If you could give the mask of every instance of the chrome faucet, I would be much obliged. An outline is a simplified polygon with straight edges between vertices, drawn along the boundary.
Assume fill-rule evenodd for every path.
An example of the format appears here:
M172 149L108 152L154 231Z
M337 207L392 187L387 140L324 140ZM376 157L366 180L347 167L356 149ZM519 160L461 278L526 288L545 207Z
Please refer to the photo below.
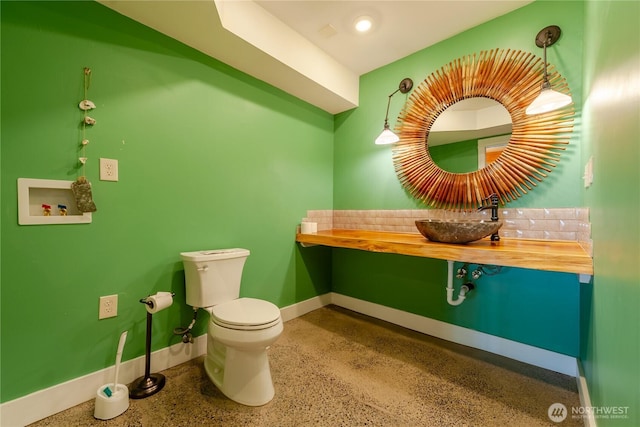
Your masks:
M498 215L499 196L495 193L489 196L483 200L483 202L489 200L491 204L487 206L482 205L478 209L478 211L482 211L487 209L491 209L491 221L495 222L499 220ZM491 235L491 241L499 241L500 238L497 231Z

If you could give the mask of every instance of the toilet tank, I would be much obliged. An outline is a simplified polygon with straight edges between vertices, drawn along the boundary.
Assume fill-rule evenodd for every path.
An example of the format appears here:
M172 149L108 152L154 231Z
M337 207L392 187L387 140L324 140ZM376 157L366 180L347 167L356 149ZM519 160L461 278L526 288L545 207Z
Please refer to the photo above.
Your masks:
M232 249L220 249L181 253L185 272L186 300L188 305L201 308L212 306L239 298L241 278L244 264L250 253L248 249L234 248Z

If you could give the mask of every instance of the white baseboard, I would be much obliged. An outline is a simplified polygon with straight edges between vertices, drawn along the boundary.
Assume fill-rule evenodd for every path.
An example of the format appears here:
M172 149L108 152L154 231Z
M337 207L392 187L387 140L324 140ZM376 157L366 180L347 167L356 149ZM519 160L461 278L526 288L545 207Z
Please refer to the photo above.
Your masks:
M575 358L491 335L362 300L331 292L282 308L281 313L284 322L290 320L327 305L332 304L435 337L491 352L536 366L577 377L579 367ZM94 398L99 387L113 381L115 366L111 367L38 391L0 405L0 426L5 427L24 426ZM194 339L194 345L179 343L152 353L151 358L151 372L158 372L186 362L206 353L206 334ZM143 356L122 363L119 375L119 382L127 384L144 375L145 358ZM581 391L580 378L578 378L580 396L588 396L585 382ZM596 427L594 422L586 427Z
M95 398L97 389L105 384L112 382L115 374L115 365L30 394L4 403L0 405L0 427L13 427L24 426ZM194 339L194 345L187 345L179 343L152 353L151 358L151 372L158 372L175 366L202 355L206 353L206 334ZM283 321L287 321L322 307L330 304L331 294L324 294L280 309ZM119 383L127 384L144 375L145 357L143 356L121 363L119 375Z
M580 403L581 407L586 408L591 408L592 406L591 400L583 370L582 364L579 359L577 362L577 368L578 374L576 378L577 382L578 393L580 398ZM596 427L596 423L594 413L588 412L584 418L584 423L585 427Z
M317 309L323 307L332 303L331 300L332 293L329 293L321 295L281 308L281 316L284 322L301 316Z
M410 329L439 338L500 355L526 363L575 377L577 375L576 368L576 358L480 332L455 325L354 298L332 292L331 299L332 304L342 307Z
M24 426L95 398L98 388L113 381L115 373L115 366L106 368L30 394L0 405L0 426L5 427L13 427ZM206 334L194 339L194 343L190 346L180 343L164 348L152 353L150 369L152 373L162 371L174 366L181 364L206 353ZM145 355L137 358L121 363L118 383L128 384L145 374Z

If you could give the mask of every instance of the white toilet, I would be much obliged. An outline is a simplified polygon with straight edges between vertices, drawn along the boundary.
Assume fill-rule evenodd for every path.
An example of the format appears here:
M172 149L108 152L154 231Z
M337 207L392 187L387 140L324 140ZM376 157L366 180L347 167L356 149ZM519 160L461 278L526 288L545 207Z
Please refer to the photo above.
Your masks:
M207 342L207 355L205 361L205 369L212 382L229 398L244 405L255 406L264 405L273 399L274 391L266 349L277 340L284 329L279 308L270 302L252 298L239 298L241 278L244 264L251 251L245 249L235 248L181 253L185 271L186 287L186 303L194 307L202 308L210 313Z

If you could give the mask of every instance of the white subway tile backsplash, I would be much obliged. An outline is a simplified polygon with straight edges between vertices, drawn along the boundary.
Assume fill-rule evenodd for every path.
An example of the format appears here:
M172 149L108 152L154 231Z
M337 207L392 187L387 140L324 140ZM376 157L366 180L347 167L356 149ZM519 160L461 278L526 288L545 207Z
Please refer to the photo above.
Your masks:
M589 210L586 208L576 208L576 219L577 219L583 222L588 222L589 220Z
M576 208L559 208L557 209L544 209L544 219L575 219L576 215Z
M504 224L499 233L502 237L532 239L576 240L591 250L591 227L589 221L589 210L585 208L502 208L499 215ZM336 229L355 229L418 233L415 224L415 220L431 218L442 219L467 218L489 219L491 215L490 210L461 212L441 209L415 209L413 210L312 210L307 212L306 220L318 223L318 230Z
M531 229L531 221L524 219L504 219L503 222L503 226L500 230L508 229L527 230Z
M576 233L574 232L551 231L550 231L544 231L544 239L555 240L576 240Z

